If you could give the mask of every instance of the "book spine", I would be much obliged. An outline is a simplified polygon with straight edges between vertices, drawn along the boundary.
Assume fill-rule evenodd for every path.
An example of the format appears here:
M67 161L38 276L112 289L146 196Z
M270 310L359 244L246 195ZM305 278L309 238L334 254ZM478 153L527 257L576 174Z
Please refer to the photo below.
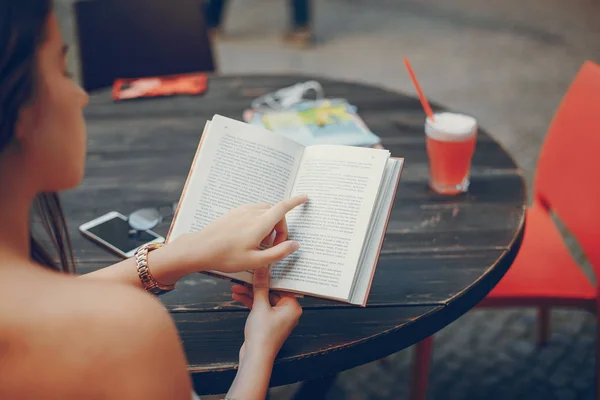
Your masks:
M184 199L187 192L187 189L191 179L192 174L195 169L196 163L206 134L210 121L208 121L205 125L199 144L197 149L190 169L183 188L182 193L173 217L172 222L166 237L165 243L169 243L170 237L172 232Z

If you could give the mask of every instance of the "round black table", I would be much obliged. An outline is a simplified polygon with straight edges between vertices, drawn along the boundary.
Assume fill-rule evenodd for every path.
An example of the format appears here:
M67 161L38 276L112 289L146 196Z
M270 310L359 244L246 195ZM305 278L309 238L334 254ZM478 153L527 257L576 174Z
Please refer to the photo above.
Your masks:
M518 250L523 232L526 192L522 174L506 151L483 130L479 134L472 170L472 183L469 193L453 197L438 196L427 187L427 159L423 132L424 115L418 99L369 86L318 78L328 97L344 97L354 104L369 127L382 138L382 144L396 156L404 157L406 162L367 307L359 308L316 299L303 299L304 313L298 326L285 344L275 364L271 382L273 386L318 378L370 362L410 346L440 330L476 305L492 288L508 269ZM80 274L119 261L112 254L76 233L78 225L109 211L116 210L126 214L139 208L169 205L179 198L206 120L217 114L239 119L252 99L264 93L312 78L304 76L246 76L242 77L211 77L206 95L199 97L183 97L113 102L108 91L94 94L85 113L89 129L87 173L81 186L63 196ZM197 391L202 394L226 392L235 374L247 310L230 299L230 283L200 274L183 278L175 291L161 297L177 323ZM166 220L155 230L166 235L171 220Z

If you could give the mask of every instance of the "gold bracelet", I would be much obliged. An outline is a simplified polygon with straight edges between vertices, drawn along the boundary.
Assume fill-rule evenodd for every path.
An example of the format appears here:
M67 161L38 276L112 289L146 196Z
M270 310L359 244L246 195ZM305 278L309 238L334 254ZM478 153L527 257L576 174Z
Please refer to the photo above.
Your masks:
M142 283L144 289L153 294L158 295L174 290L175 285L163 285L156 281L149 270L148 263L148 253L163 246L163 244L157 243L141 246L135 253L135 258L137 267L138 275Z

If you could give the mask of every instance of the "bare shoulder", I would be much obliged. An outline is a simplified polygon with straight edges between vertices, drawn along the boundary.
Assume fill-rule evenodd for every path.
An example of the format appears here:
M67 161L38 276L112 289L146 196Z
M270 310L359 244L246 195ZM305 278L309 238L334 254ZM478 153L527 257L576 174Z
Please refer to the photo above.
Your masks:
M110 398L145 399L150 398L167 399L189 398L191 388L186 368L186 361L175 326L169 314L158 300L141 290L123 285L83 280L72 277L45 276L29 286L40 286L29 292L30 297L22 302L22 312L16 313L11 321L2 321L10 326L8 337L3 337L8 356L0 366L0 399L4 390L16 384L21 394L25 388L18 383L27 382L27 391L40 392L30 394L41 398L48 393L61 393L60 398ZM42 381L32 385L32 377Z

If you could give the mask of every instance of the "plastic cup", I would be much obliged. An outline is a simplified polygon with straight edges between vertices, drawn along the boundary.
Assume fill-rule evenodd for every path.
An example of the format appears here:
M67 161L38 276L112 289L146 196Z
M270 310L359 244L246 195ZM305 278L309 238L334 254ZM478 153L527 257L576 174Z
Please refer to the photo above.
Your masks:
M463 114L444 112L434 114L435 123L428 117L425 123L426 143L429 162L430 187L438 193L446 195L455 195L467 191L470 183L470 172L471 162L475 147L477 132L477 122L475 118Z

